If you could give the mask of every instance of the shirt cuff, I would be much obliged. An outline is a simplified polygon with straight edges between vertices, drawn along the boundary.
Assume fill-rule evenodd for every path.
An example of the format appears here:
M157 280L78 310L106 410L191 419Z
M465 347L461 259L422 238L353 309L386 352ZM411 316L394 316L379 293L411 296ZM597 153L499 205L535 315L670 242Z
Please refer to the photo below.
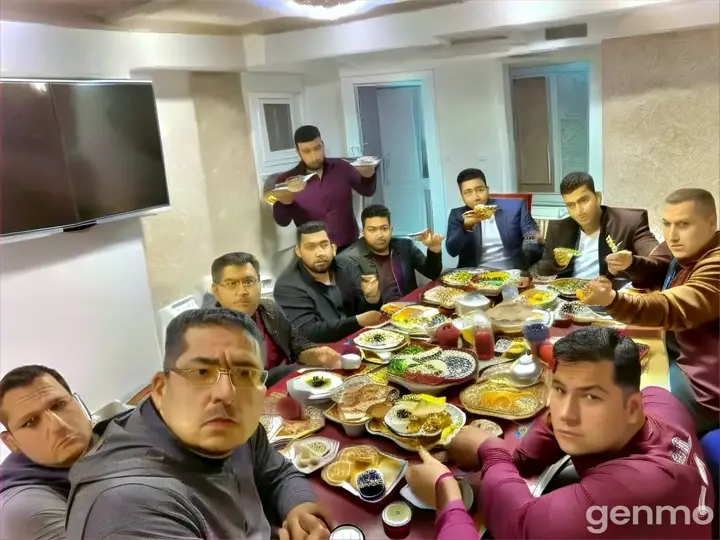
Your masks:
M513 463L512 457L507 449L505 442L501 439L497 437L490 437L481 444L477 451L477 456L483 470L492 463L505 461Z
M437 520L441 519L444 515L453 510L461 510L465 511L466 510L464 502L461 500L456 499L449 502L438 512L437 516Z

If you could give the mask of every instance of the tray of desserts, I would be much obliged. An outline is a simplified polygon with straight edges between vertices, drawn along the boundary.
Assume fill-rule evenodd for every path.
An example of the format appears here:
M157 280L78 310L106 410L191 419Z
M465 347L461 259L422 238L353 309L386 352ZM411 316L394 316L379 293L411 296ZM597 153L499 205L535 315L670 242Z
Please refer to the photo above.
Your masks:
M325 418L321 410L313 406L302 407L299 403L283 393L271 393L266 398L263 413L259 421L265 429L269 442L274 445L288 442L302 438L321 430L325 424Z
M439 306L450 310L455 308L455 302L458 297L464 296L468 293L461 289L453 287L438 285L424 292L421 299L425 303L430 305Z
M323 467L332 461L337 455L340 446L337 441L324 437L315 436L291 443L279 452L294 465L297 470L305 474L309 474Z
M490 416L511 420L519 420L533 417L546 406L548 397L548 388L544 382L540 382L530 387L520 388L513 386L507 377L498 374L493 377L482 380L462 390L460 394L460 401L466 411L477 415Z
M324 467L321 474L322 479L329 485L342 488L365 501L374 503L382 501L395 488L405 475L408 465L407 461L392 455L380 451L368 445L344 447L333 461Z
M366 375L359 375L347 379L344 385L330 397L335 403L332 416L328 416L326 410L326 418L342 423L357 424L363 424L372 417L371 410L374 405L394 402L399 396L399 392L396 388L376 383Z

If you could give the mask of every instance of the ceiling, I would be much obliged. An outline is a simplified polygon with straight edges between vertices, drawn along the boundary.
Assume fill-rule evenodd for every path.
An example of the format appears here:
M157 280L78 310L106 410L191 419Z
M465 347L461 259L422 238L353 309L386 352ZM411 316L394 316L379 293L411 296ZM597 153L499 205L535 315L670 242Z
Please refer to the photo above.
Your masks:
M5 20L42 23L69 27L180 33L241 35L246 34L271 34L329 25L336 23L332 20L320 20L306 16L307 12L283 0L1 0L0 5L0 19ZM350 16L342 18L342 22L371 18L398 13L406 13L466 1L462 0L366 0L362 10ZM348 0L322 0L332 3L348 3ZM317 2L321 0L298 0L298 3Z

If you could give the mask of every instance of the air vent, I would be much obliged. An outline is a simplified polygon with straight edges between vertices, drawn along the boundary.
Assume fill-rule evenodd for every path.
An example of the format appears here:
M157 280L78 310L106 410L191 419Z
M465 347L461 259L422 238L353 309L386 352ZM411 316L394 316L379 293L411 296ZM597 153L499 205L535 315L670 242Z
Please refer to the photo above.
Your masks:
M453 36L443 37L449 44L454 46L458 45L475 44L502 41L509 39L508 35L494 34L463 33Z
M583 23L584 24L578 24L555 27L545 29L545 41L587 37L588 33L587 28L587 24Z

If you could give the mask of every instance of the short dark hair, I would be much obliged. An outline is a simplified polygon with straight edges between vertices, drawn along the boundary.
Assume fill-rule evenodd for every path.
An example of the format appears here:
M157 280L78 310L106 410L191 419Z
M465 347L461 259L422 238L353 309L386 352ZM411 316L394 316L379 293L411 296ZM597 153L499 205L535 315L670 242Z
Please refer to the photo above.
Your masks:
M297 148L299 143L303 143L310 142L318 138L322 138L319 130L316 126L308 125L303 125L296 130L294 134L294 142Z
M713 195L707 190L699 188L684 188L674 191L666 197L665 204L678 204L690 201L694 202L696 211L706 217L717 215L716 204Z
M479 169L475 168L468 168L463 170L458 174L457 181L458 186L461 186L464 182L476 179L480 179L485 185L487 187L486 177L483 171Z
M169 324L166 330L165 349L163 368L166 371L175 367L178 358L185 352L187 345L185 339L186 332L192 328L221 327L244 332L257 342L259 346L263 367L265 363L265 350L263 337L258 328L247 314L240 311L224 308L210 308L206 309L196 309L184 311L175 317Z
M364 227L365 221L370 218L387 218L389 224L391 221L391 215L390 211L386 206L378 204L375 204L368 206L362 211L361 216L361 222Z
M226 267L233 266L244 266L247 264L251 264L259 277L260 271L260 267L259 262L255 256L249 253L243 252L232 252L221 256L214 260L211 266L211 273L213 282L219 284L222 279L223 272Z
M562 180L560 186L560 191L561 195L565 195L575 191L585 186L591 192L595 193L595 186L592 176L584 172L574 172L566 175Z
M311 221L297 227L296 235L297 245L301 245L302 237L303 235L312 234L323 231L327 232L327 227L324 222L318 221Z
M73 394L66 380L55 370L49 367L41 365L26 365L13 369L5 374L0 381L0 407L6 394L14 389L29 386L37 379L45 375L48 375L55 379L69 394Z
M553 347L553 355L556 362L555 369L559 363L590 362L611 361L614 365L614 382L626 391L636 392L640 390L641 366L638 347L632 339L624 336L615 329L606 327L589 327L574 331L556 342Z

